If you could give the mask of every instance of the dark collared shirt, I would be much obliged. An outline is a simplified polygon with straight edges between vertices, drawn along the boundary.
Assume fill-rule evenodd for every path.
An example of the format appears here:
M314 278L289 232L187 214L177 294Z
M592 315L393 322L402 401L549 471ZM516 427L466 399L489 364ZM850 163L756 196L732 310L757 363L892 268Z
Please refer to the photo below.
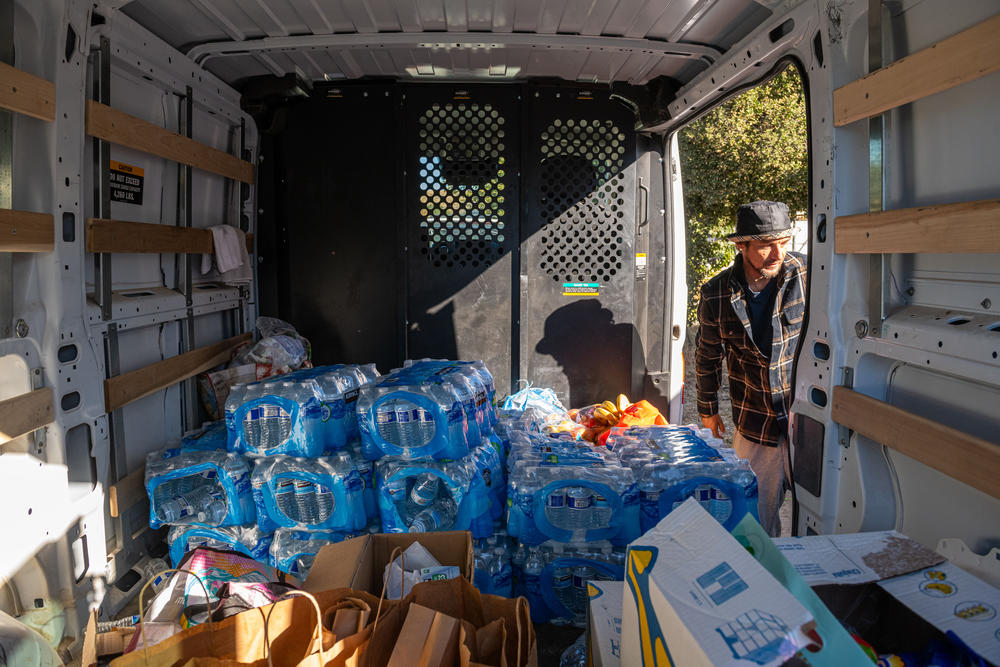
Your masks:
M712 278L702 287L698 311L699 325L696 354L698 408L700 416L707 417L718 413L717 393L720 385L723 355L727 362L734 424L743 437L760 444L774 447L787 432L787 416L791 401L792 367L805 311L806 269L802 255L788 253L775 283L776 292L771 313L771 348L766 355L755 343L744 293L746 289L742 264L742 255L738 255L733 264Z

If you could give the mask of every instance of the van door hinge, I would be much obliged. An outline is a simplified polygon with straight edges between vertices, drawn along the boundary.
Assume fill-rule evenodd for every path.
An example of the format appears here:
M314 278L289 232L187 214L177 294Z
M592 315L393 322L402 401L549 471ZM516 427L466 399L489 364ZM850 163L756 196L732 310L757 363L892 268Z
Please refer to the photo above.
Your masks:
M837 426L838 430L837 433L838 443L845 449L849 448L851 440L852 432L848 427L838 424ZM842 386L853 389L853 368L845 366L843 369L843 379Z

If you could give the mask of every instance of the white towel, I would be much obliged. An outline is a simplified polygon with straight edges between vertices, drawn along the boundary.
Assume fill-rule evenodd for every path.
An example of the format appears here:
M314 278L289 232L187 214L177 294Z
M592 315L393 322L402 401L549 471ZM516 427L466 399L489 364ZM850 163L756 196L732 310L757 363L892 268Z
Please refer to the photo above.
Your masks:
M210 228L213 235L214 255L203 255L201 271L204 277L210 277L214 280L218 280L228 285L246 285L252 280L252 271L249 255L246 248L246 237L244 231L229 225L218 225ZM213 271L213 256L216 271Z

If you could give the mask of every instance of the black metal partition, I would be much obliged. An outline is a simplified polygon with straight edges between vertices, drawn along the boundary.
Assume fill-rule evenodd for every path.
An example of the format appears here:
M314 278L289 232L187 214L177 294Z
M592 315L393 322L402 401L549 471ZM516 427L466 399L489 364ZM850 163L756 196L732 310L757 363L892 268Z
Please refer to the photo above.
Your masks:
M262 185L261 251L261 311L290 321L312 341L316 363L375 361L383 373L409 357L484 359L495 376L500 393L517 388L519 379L554 388L569 404L582 405L629 391L644 368L633 365L633 349L642 350L634 324L647 301L635 299L638 278L635 256L638 190L633 113L599 87L366 83L315 89L311 98L290 103L276 114L275 133L264 144L263 159L274 172Z

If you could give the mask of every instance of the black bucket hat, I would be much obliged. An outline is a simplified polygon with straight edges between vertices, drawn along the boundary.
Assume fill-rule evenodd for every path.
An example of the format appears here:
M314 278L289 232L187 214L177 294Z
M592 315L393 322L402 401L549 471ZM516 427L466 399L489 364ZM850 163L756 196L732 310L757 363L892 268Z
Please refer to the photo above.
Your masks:
M727 237L730 242L743 242L753 240L772 240L787 237L793 234L792 225L787 205L781 202L765 201L757 201L740 206L737 213L736 232Z

